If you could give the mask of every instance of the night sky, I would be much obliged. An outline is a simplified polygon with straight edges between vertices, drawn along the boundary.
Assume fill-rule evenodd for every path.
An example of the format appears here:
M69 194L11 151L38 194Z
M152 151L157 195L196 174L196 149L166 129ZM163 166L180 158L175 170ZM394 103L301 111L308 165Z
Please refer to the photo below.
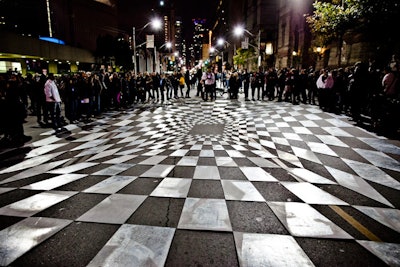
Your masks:
M151 19L153 15L153 11L152 10L157 8L160 0L144 0L140 1L126 0L119 0L119 12L124 18L121 20L123 28L131 29L132 26L140 27L147 23ZM190 21L194 18L205 18L210 21L212 21L215 14L216 6L218 2L217 0L172 0L174 3L176 11L176 15L181 17L185 25L192 22Z

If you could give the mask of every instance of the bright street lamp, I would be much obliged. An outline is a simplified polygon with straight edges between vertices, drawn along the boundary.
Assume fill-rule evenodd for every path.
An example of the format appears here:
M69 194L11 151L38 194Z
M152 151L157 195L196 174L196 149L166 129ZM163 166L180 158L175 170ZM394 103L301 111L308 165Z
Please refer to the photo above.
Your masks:
M133 52L133 56L132 60L134 65L134 75L136 75L137 68L136 59L136 29L133 25L132 30L133 35L132 42ZM160 19L156 18L154 18L154 19L146 24L141 28L138 30L140 31L138 35L140 35L140 34L147 26L152 25L153 29L160 29L162 25L162 21Z
M162 47L167 47L165 48L170 49L172 47L172 43L170 42L166 42L168 43L163 43L165 44L161 45L159 49L164 48Z
M217 44L218 46L222 46L225 51L225 44L226 44L228 48L231 44L228 42L223 38L219 38L218 40L217 38ZM223 66L224 58L224 51L221 51L222 66ZM233 55L235 55L236 51L236 47L234 43L234 48Z

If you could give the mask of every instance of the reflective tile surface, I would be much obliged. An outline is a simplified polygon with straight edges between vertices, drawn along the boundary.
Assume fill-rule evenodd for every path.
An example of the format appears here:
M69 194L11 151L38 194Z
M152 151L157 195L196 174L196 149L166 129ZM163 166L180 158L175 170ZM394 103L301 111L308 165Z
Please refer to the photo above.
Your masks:
M25 253L51 236L72 222L73 221L50 218L33 217L31 218L27 218L20 222L0 231L0 266L6 266L11 263L17 258Z
M0 266L7 266L219 266L375 266L400 266L400 142L377 135L355 125L346 116L323 112L316 106L283 102L228 100L225 95L212 102L202 102L199 98L175 99L167 103L139 104L128 110L106 112L91 122L67 125L68 134L55 136L53 130L37 128L35 118L24 127L28 132L33 128L37 136L23 147L0 150L0 232Z
M87 266L160 266L164 265L175 230L174 228L167 228L136 225L122 225L119 229L96 256Z
M244 233L238 232L234 234L239 257L240 266L274 266L278 267L283 266L314 266L314 265L301 248L291 236L279 235L258 234Z

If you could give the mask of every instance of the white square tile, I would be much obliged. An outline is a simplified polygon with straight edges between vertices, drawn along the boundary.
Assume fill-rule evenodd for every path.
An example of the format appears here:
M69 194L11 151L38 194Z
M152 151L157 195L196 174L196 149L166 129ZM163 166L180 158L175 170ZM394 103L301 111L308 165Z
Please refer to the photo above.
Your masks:
M267 202L267 203L281 222L293 236L303 237L320 238L349 239L353 239L353 237L351 236L316 210L307 204L303 203L289 202Z
M312 267L314 265L292 236L283 235L263 234L234 232L234 236L240 265L241 267L266 266L308 266Z
M219 171L217 166L196 166L195 171L193 177L193 179L204 179L219 180L220 178L220 176Z
M7 228L0 231L0 266L9 266L11 263L34 247L53 235L65 227L73 221L69 220L39 217L30 217L16 223Z
M187 195L189 191L192 179L178 178L164 178L159 184L153 191L149 196L160 197L183 198L187 197Z
M261 202L265 202L265 200L252 183L248 181L228 180L221 180L221 182L225 197L226 200L249 201Z
M225 200L221 199L209 199L191 198L187 198L184 205L180 219L178 225L179 229L199 230L222 231L232 231L229 215Z
M149 266L160 267L164 266L175 231L175 229L166 227L147 226L141 225L130 225L126 224L121 226L118 230L92 260L87 266L89 267L102 266Z
M78 218L77 221L96 222L100 223L121 224L125 223L126 221L144 201L148 196L142 195L113 194L108 197Z

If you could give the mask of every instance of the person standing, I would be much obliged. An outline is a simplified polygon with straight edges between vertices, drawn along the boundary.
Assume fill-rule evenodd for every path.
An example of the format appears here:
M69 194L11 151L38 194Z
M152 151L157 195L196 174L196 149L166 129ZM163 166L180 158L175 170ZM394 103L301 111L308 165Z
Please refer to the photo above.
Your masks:
M191 81L191 78L190 71L188 68L185 72L185 76L184 76L187 89L185 95L186 98L190 98Z
M369 79L369 74L367 66L364 62L357 62L354 67L354 71L351 78L349 91L350 89L351 114L354 121L358 124L362 124L362 118L361 114L365 105L366 105Z
M230 99L238 99L238 94L240 86L241 81L239 77L238 72L233 72L230 77L229 81L230 87L229 91Z
M145 91L147 96L147 100L145 101L149 102L156 98L154 96L152 93L153 89L153 81L152 77L149 72L145 72L144 78L145 82Z
M244 69L244 71L241 75L241 79L243 80L243 88L245 96L245 101L249 101L248 95L249 97L250 80L250 75L247 69Z
M160 83L161 77L160 79L160 74L156 72L153 72L152 75L152 83L153 81L152 91L153 99L156 98L156 102L158 102L160 97Z
M27 111L25 106L21 98L21 87L18 83L17 77L15 74L11 74L9 78L5 84L5 88L1 89L3 91L4 97L2 97L1 105L0 109L2 113L1 115L4 116L1 121L1 127L3 128L4 138L0 142L0 144L10 146L19 146L31 139L31 136L25 136L24 133L23 123L27 115Z
M79 98L78 91L76 86L77 80L77 74L73 74L68 81L65 88L65 96L64 100L65 114L66 118L73 124L78 123L79 115Z
M164 93L166 89L167 85L167 79L165 74L163 72L160 76L160 86L159 84L160 91L161 103L164 103L165 99L165 95Z
M37 118L37 123L42 127L47 127L49 123L49 113L47 109L46 101L46 97L44 93L44 86L46 82L47 79L45 74L43 72L40 76L39 74L36 81L35 91L37 103L37 114L36 112Z
M184 88L186 83L185 80L185 78L183 74L182 73L178 73L179 86L180 90L181 97L183 98L185 97L183 91Z
M95 72L91 78L90 86L91 86L93 94L93 104L94 102L93 108L94 106L93 111L94 111L96 115L100 115L101 111L101 94L104 88L102 82L101 83L99 74L96 73Z
M325 110L327 99L327 94L325 89L326 87L326 82L328 75L328 70L324 69L321 69L319 75L319 76L316 82L316 85L318 89L318 99L319 107L323 110Z
M212 71L211 67L208 67L206 72L203 73L202 79L204 83L205 90L204 95L204 101L207 101L208 99L208 95L210 95L211 102L213 99L213 95L214 97L213 91L213 87L215 83L215 76L213 72Z
M31 73L27 73L27 77L24 80L24 87L28 96L30 101L30 105L27 105L27 109L30 110L31 114L32 115L36 115L36 105L37 101L34 94L35 84L36 83L33 78L33 76Z
M255 76L254 85L252 88L252 100L255 101L255 92L257 89L257 100L261 100L260 97L264 98L264 92L265 76L263 70L262 72L262 67L259 67L259 68L258 72L255 72L254 75Z
M44 91L46 98L46 105L51 117L52 126L56 133L61 131L61 99L57 85L55 81L55 78L53 73L49 73L48 78L46 82L44 87Z
M268 100L272 101L275 97L275 89L277 84L278 78L277 72L276 72L275 68L272 67L271 66L266 74L266 97L268 97Z

